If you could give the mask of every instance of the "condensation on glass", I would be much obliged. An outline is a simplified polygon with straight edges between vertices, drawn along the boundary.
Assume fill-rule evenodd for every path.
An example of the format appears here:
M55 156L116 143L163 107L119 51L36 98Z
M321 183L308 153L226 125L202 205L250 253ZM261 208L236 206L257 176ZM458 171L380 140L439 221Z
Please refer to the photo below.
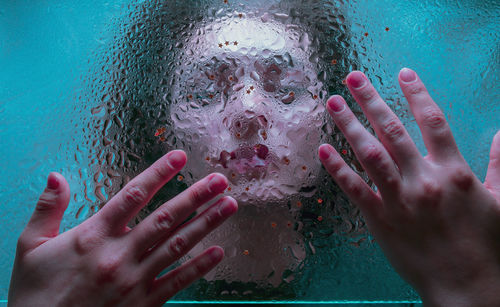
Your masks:
M298 297L315 270L336 269L336 256L369 242L365 225L359 214L329 177L317 158L317 147L324 142L332 143L359 175L367 179L345 140L326 114L325 103L328 95L347 94L344 77L358 66L358 52L351 47L349 27L343 1L246 1L242 3L222 1L150 1L135 5L129 18L118 26L114 40L103 53L98 66L88 75L88 91L81 100L94 102L89 113L85 113L87 142L93 146L88 154L93 181L84 188L90 208L79 208L77 215L98 210L131 179L168 151L181 148L187 152L188 163L179 175L166 185L130 225L132 227L164 202L211 172L220 172L230 180L226 194L238 200L240 208L237 214L202 241L185 259L216 243L225 249L225 260L189 293L191 298L257 298L276 299ZM359 110L348 101L365 124Z

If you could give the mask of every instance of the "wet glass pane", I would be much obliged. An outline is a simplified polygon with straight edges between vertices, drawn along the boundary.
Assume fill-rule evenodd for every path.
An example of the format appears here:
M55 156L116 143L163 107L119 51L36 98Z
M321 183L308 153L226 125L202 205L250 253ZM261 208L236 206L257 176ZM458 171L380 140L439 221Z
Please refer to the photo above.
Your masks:
M355 171L371 184L344 138L326 114L324 105L329 95L342 94L365 125L370 127L344 85L344 78L351 69L364 71L396 114L401 118L423 154L425 149L417 127L397 83L397 73L403 66L416 70L447 117L463 155L482 181L485 175L490 142L498 127L500 90L497 86L500 66L500 9L496 1L247 1L211 1L88 1L60 4L46 2L6 4L0 8L0 112L3 165L0 169L2 210L0 226L7 236L0 257L0 299L6 299L16 240L27 221L50 171L59 171L68 179L73 195L60 230L68 230L94 214L131 179L171 149L185 149L189 163L177 177L166 185L130 224L131 228L171 197L211 172L222 172L231 182L226 194L239 200L239 212L195 247L181 262L216 244L225 248L225 260L202 280L177 295L175 300L418 301L416 293L393 271L367 230L360 212L334 184L316 157L319 144L331 142Z

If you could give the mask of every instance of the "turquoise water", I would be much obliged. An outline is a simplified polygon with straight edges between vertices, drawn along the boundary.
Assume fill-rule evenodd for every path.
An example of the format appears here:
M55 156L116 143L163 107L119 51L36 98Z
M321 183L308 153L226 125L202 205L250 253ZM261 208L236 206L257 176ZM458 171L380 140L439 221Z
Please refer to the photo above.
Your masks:
M26 223L45 184L47 173L57 170L66 176L72 191L71 202L61 229L65 230L77 224L92 212L83 196L83 184L91 177L88 158L76 149L77 143L84 147L84 134L79 123L89 115L80 113L84 108L81 98L87 89L85 82L94 69L97 58L113 41L118 26L134 8L128 1L36 1L0 1L0 131L2 163L0 170L0 228L4 234L0 256L0 298L6 300L16 241ZM351 35L350 44L356 51L360 69L364 71L403 120L423 153L425 149L415 122L409 116L397 84L397 71L406 66L416 70L446 115L462 153L478 177L483 180L486 172L489 147L493 136L500 127L500 82L500 9L497 1L353 1L347 6L345 17L349 22ZM317 282L302 279L303 284L293 285L302 289L295 299L299 301L404 302L415 302L420 299L392 270L374 244L348 250L349 254L336 253L336 259L318 258L306 275ZM195 292L201 288L195 285L176 299L182 300L199 299ZM335 261L335 276L322 269L326 260ZM248 301L257 299L249 295Z

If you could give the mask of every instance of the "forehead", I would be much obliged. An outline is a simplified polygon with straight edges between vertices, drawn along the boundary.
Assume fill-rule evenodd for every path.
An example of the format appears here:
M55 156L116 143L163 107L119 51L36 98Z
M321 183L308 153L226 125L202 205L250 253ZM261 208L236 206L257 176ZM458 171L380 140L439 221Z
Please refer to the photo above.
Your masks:
M224 21L208 24L198 29L187 39L185 47L185 56L191 60L183 63L200 62L215 57L235 56L258 57L266 58L270 56L282 55L290 58L300 66L307 66L308 60L313 52L310 47L310 42L309 35L300 26L291 24L285 25L270 18L257 17L255 18L230 18Z

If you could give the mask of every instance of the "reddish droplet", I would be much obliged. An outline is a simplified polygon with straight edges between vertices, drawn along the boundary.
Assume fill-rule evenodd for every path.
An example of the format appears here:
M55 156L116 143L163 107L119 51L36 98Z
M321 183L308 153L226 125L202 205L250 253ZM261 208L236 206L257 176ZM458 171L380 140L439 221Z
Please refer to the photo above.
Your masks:
M259 158L265 160L269 152L269 150L267 146L260 144L258 144L254 146L254 151Z
M332 65L336 65L337 64L337 60L336 59L332 59L331 62Z
M204 159L207 161L211 160L210 159L208 156Z
M248 95L249 94L252 92L249 90L246 91Z
M235 42L233 43L235 46L239 44L238 43L237 41L233 41Z
M276 228L277 227L277 223L275 222L271 222L271 226L272 228Z
M291 227L292 225L292 224L289 220L287 223L287 227Z
M302 204L299 200L297 203L297 207L301 207L302 205Z
M348 154L347 153L347 150L346 149L342 149L341 153L344 155Z
M262 138L265 140L267 140L267 135L266 131L262 131L261 134Z
M249 191L249 187L245 187L245 190L248 191Z
M302 166L302 170L305 170L303 171L307 170L307 168L304 164L304 166Z
M313 99L317 99L318 97L319 96L315 94L314 96L313 94Z
M239 18L242 18L244 16L242 15L244 14L240 13L238 14Z
M318 198L317 201L320 205L321 204L323 203L323 200L320 198Z
M252 86L254 85L250 86L250 90L254 90L254 86Z
M166 131L166 128L164 127L160 127L162 128L158 128L155 132L155 136L158 136L162 134Z
M386 26L385 31L389 31L389 27L387 27Z
M323 217L322 216L318 216L317 219L317 220L321 222L323 219Z
M286 156L285 158L284 156L283 161L285 164L285 165L289 165L290 161Z
M225 44L227 47L229 45L229 41L226 41Z
M224 46L222 45L224 44L220 43L218 44L219 48L222 48Z
M213 94L212 94L210 94L208 95L211 100L214 96Z
M232 190L230 186L229 188L228 186L227 191L231 191Z
M366 38L368 36L368 32L365 32L364 35Z
M243 251L243 255L246 255L244 256L249 255L249 251L248 250L245 250Z
M178 177L177 175L177 180L180 181L181 181L185 178L181 175L179 175Z
M193 97L192 93L191 95L190 93L188 96L188 99L192 99Z

